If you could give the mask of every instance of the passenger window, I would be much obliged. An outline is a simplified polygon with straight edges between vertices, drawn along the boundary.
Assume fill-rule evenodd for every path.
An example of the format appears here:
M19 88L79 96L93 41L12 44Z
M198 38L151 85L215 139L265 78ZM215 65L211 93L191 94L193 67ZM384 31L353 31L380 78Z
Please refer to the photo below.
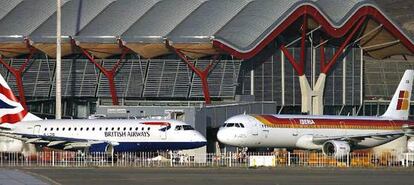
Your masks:
M83 127L82 128L81 126L80 131L83 131Z
M56 131L59 131L59 128L56 128Z
M92 127L92 131L95 131L95 129L96 128Z
M137 127L135 129L137 132L139 128Z
M75 126L74 131L77 131L77 128Z
M150 127L148 127L147 129L149 132L150 128Z
M184 130L194 130L194 128L190 125L184 125L182 126Z
M130 127L129 130L132 131L132 127Z
M126 131L126 127L124 127L123 130Z
M53 131L53 127L49 130L52 131Z
M65 127L64 128L63 126L62 131L65 131Z
M111 130L114 131L114 127L112 127Z
M142 130L143 132L144 128L143 126L141 130Z
M108 131L108 127L107 128L106 126L105 131Z
M100 126L99 131L102 131L102 127L101 128Z
M44 131L47 131L47 128L45 128Z
M71 127L70 128L69 126L68 131L71 131Z
M89 127L87 127L86 130L87 132L89 129Z
M120 127L118 127L117 130L120 131Z

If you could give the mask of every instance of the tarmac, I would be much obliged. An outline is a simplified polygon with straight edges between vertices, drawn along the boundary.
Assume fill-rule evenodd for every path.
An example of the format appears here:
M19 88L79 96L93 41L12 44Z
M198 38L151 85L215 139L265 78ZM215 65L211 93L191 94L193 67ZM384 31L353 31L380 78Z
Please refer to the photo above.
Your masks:
M345 185L352 185L356 184L367 185L395 184L402 185L414 184L414 169L410 168L370 168L366 169L344 168L258 168L254 169L250 168L25 168L9 169L0 169L0 184L62 184L66 185L77 184L89 184L112 185L130 184L157 185L189 185L193 184L200 185L241 185L245 184L264 185L329 185L334 184Z

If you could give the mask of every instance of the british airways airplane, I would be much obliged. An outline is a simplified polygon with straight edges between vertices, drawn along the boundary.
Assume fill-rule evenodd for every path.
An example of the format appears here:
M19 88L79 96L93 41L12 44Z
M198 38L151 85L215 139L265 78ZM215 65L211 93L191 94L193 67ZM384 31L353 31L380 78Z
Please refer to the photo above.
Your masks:
M28 112L23 107L19 102L2 76L0 74L0 136L4 136L41 146L46 146L52 148L67 150L77 150L89 152L125 152L146 151L169 150L177 150L198 148L206 145L206 139L197 131L192 126L177 120L140 119L130 120L106 120L102 119L88 120L43 120Z
M343 157L353 150L369 148L384 144L405 135L410 136L414 136L414 122L408 120L411 93L413 84L414 70L406 70L402 79L388 107L387 111L383 115L378 117L346 116L320 116L298 115L239 115L229 118L219 130L217 134L218 140L223 143L229 145L243 147L260 147L283 148L315 150L321 150L325 155L337 157Z

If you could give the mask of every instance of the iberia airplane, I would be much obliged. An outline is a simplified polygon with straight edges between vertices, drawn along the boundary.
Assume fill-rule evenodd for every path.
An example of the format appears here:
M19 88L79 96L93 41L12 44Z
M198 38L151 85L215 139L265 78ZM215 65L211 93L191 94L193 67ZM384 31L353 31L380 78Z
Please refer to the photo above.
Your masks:
M128 152L143 151L172 150L191 149L201 147L206 144L206 139L197 131L192 126L177 120L140 119L120 120L106 120L102 119L86 120L43 120L28 112L23 107L18 101L2 76L0 74L0 135L30 143L37 145L66 150L79 150L91 152Z
M414 122L408 120L411 93L413 84L414 70L406 70L404 75L390 103L386 112L380 116L365 117L359 116L326 116L294 115L239 115L229 118L219 130L217 134L218 140L224 144L242 147L263 147L300 149L315 150L322 150L325 155L337 157L343 157L353 150L358 149L362 149L374 147L394 140L405 135L413 135Z

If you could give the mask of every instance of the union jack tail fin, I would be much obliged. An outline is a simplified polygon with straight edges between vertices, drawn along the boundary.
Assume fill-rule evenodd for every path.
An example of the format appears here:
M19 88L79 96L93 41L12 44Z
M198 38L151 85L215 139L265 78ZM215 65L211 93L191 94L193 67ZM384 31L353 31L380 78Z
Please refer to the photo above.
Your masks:
M11 124L23 121L32 121L41 120L40 118L30 113L26 110L23 107L19 101L15 96L10 88L4 78L0 74L0 123L11 123Z
M410 106L410 101L412 90L414 74L414 70L406 70L390 103L388 107L386 112L380 117L382 117L399 120L407 120L408 118Z

